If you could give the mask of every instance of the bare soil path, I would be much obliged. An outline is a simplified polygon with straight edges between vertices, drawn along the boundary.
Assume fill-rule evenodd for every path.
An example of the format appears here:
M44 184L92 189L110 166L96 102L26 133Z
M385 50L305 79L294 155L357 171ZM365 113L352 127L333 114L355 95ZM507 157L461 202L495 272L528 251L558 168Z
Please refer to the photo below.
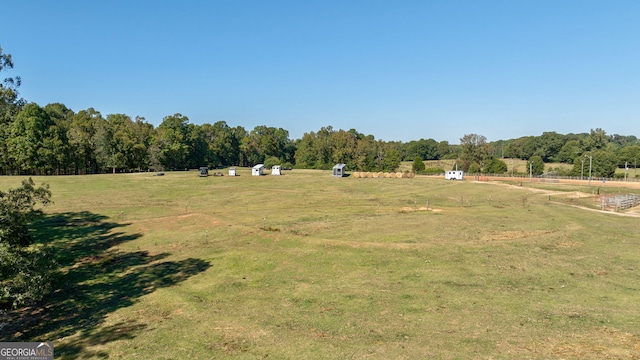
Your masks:
M515 178L507 177L489 177L487 181L473 181L476 183L481 183L502 186L524 190L538 194L554 196L563 195L579 197L590 197L594 195L583 192L566 192L554 190L549 190L509 184L504 183L501 181L513 181ZM606 210L601 210L575 205L567 205L584 210L609 214L620 216L640 218L640 208L636 207L624 212L617 212ZM590 185L601 187L621 187L640 190L640 182L622 182L618 181L610 182L596 182L592 180ZM533 179L535 183L552 183L579 185L589 186L588 180L575 180L553 179L553 183L548 179ZM529 183L527 180L521 183ZM548 180L546 181L538 181L540 180Z

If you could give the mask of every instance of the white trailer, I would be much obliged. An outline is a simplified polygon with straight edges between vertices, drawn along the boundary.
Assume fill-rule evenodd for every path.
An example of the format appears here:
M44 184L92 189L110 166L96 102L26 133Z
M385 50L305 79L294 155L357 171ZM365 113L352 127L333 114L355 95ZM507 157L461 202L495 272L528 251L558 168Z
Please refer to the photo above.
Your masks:
M252 175L255 176L259 176L263 175L264 167L264 165L262 164L257 164L259 165L255 165L252 169Z
M454 171L447 171L445 174L445 179L448 180L463 180L464 176L464 171L460 171L456 170Z

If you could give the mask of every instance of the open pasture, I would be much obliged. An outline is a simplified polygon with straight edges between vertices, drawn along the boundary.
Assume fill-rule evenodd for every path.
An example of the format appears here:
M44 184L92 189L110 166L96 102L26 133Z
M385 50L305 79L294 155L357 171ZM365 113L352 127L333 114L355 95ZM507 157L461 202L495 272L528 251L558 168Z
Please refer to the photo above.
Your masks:
M418 359L422 358L549 359L640 359L640 219L584 210L555 199L580 191L590 193L586 186L543 188L549 184L500 185L470 181L446 181L441 178L385 179L332 178L329 171L292 170L281 176L250 177L250 169L237 169L241 176L199 178L195 172L171 172L159 177L149 173L117 175L34 177L36 183L49 182L55 203L45 209L46 217L34 225L37 240L49 247L58 264L58 291L40 306L11 314L1 334L5 340L20 341L53 340L57 358L256 359ZM1 177L0 189L18 186L22 177Z

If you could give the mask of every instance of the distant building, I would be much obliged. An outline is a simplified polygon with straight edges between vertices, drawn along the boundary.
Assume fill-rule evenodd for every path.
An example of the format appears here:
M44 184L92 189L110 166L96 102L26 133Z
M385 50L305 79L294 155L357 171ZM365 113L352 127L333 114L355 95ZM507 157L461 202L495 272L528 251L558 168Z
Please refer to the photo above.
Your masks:
M336 177L343 177L346 175L345 172L344 167L345 169L346 164L336 164L333 168L333 176Z
M274 165L271 170L271 175L281 175L281 166L279 165Z
M264 169L264 165L262 164L256 164L252 169L252 175L255 176L259 176L263 175Z
M230 167L228 171L228 175L231 176L236 176L236 168L234 167Z
M456 170L454 171L447 171L445 174L445 179L448 180L463 180L464 176L464 171L460 171Z

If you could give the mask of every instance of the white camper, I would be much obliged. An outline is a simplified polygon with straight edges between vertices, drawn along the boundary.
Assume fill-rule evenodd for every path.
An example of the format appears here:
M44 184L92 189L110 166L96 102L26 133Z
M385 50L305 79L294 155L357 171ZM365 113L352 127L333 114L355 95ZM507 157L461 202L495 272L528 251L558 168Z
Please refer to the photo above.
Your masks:
M236 168L234 167L230 167L228 172L229 172L228 176L236 176Z
M273 165L271 171L271 175L281 175L281 166L279 165Z
M464 176L464 171L460 171L456 170L454 171L446 171L445 175L445 179L448 180L463 180Z
M255 176L259 176L263 175L264 167L264 165L262 164L256 164L252 169L252 175Z

